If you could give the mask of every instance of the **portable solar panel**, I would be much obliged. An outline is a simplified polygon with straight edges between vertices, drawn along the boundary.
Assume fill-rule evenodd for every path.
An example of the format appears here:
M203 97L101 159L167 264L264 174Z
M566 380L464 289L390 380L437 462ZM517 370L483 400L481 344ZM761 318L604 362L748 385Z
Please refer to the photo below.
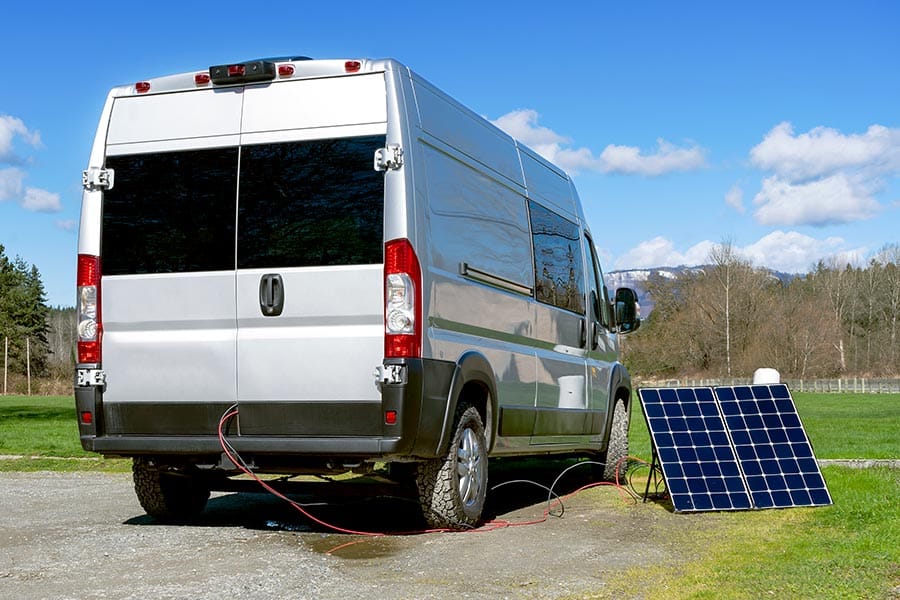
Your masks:
M760 508L829 505L832 501L823 477L787 386L783 384L716 387L715 392L754 506Z
M677 512L824 505L831 504L831 499L787 387L779 384L727 387L643 388L639 393L655 450L674 508Z
M676 511L734 510L751 508L751 501L711 387L697 388L640 389L639 391L645 414L669 494Z

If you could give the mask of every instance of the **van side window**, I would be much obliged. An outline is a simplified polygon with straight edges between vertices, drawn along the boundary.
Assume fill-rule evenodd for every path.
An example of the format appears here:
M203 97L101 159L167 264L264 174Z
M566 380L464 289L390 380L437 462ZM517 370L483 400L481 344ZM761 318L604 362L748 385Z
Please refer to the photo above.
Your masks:
M140 274L230 270L234 268L234 220L238 148L219 149L113 156L107 158L106 167L115 170L115 185L104 194L101 240L104 275Z
M529 209L534 255L536 297L538 301L581 314L585 313L585 299L584 276L580 235L578 226L536 203L529 200Z
M383 226L384 184L383 175L372 168L374 150L385 145L385 135L361 137L242 146L240 162L240 193L238 213L238 268L261 268L377 264L383 261Z

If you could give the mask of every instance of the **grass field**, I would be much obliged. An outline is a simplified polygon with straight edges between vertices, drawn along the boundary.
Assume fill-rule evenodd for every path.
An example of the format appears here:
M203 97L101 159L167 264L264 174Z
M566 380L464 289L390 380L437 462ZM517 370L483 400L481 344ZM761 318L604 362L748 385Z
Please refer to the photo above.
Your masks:
M615 584L590 598L628 597L640 588L664 590L666 598L900 598L900 469L884 467L865 469L827 466L822 469L835 504L829 507L708 514L700 518L717 520L714 528L699 527L693 537L676 542L699 553L700 559L677 571L658 566L628 573L624 585ZM836 394L792 392L795 403L818 459L900 459L900 394ZM629 439L631 455L651 459L650 439L644 416L637 402L633 408Z
M661 565L632 570L604 585L601 591L581 597L592 598L650 597L658 594L670 598L900 598L900 469L884 467L862 469L828 466L822 469L835 504L829 507L673 515L672 519L693 519L698 527L671 542L697 559L676 569ZM0 454L36 457L0 461L0 470L130 470L129 460L99 460L80 449L72 397L13 397L0 397ZM794 393L797 408L819 458L900 459L900 395ZM630 433L631 454L650 460L650 446L646 423L639 407L635 404ZM668 510L664 505L648 504L637 510ZM622 506L622 512L636 509Z

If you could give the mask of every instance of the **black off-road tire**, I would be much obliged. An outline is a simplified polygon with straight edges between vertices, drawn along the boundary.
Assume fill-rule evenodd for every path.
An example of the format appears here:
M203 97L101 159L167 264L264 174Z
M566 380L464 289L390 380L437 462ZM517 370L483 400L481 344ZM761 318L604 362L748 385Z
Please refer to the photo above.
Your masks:
M148 459L137 458L133 459L133 474L134 488L139 502L148 515L162 522L186 522L194 518L202 512L210 496L210 489L196 477L162 468Z
M488 461L484 427L479 413L473 406L459 405L456 415L454 433L446 457L419 462L416 471L416 482L423 516L430 527L442 529L465 529L475 527L480 523L487 491Z
M628 414L624 401L618 400L615 404L611 426L609 443L604 460L605 465L600 475L604 481L623 483L627 467L628 445Z

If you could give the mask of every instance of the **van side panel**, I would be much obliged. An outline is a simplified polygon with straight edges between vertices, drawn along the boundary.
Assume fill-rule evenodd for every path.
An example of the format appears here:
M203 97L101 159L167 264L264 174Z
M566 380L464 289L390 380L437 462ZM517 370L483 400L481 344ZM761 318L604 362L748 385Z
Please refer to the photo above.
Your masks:
M416 179L424 190L425 210L419 221L426 241L420 251L426 255L425 310L429 317L426 346L431 358L454 361L473 348L487 358L493 371L499 404L498 435L493 451L502 455L526 447L533 428L536 385L535 349L532 345L534 308L532 297L534 282L528 216L520 166L514 143L509 137L421 81L414 79L422 132L414 148L420 170Z
M429 241L427 249L429 304L429 338L433 358L456 361L467 349L476 348L489 360L495 376L501 409L499 431L503 437L531 435L531 421L504 418L504 412L513 407L525 407L528 413L533 410L535 394L535 350L531 346L533 309L529 291L533 288L533 275L525 198L493 178L422 141L422 150L428 187L427 234ZM501 452L505 445L501 440L496 449Z

